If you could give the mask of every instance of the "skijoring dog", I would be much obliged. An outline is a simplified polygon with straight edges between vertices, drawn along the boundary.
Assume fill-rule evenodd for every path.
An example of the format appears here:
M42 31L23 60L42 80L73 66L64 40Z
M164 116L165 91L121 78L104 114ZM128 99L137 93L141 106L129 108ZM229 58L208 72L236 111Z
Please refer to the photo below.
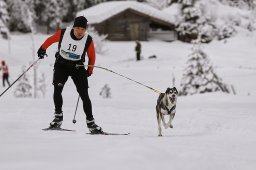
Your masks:
M175 87L171 88L168 87L165 93L161 93L158 98L156 108L157 120L158 124L158 128L159 132L158 136L162 136L161 123L162 122L165 129L169 128L173 128L172 121L175 115L176 111L176 105L178 93L178 91ZM169 120L166 124L164 116L169 116Z

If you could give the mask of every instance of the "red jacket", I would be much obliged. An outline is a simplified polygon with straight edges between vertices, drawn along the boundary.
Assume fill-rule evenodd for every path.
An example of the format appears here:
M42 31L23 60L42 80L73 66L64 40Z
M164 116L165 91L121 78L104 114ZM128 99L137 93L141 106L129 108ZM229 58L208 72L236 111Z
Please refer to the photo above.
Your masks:
M41 48L43 48L45 50L51 45L54 43L59 42L61 38L61 31L63 30L59 29L55 34L46 39L46 41L42 44ZM89 58L88 63L88 65L94 65L95 63L96 56L95 51L94 45L93 41L92 41L89 46L86 52L87 52L88 58ZM91 74L93 73L93 67L88 67L88 71L90 75Z
M4 74L9 74L8 67L7 65L2 65L0 71L2 68L3 72L2 70L4 76Z

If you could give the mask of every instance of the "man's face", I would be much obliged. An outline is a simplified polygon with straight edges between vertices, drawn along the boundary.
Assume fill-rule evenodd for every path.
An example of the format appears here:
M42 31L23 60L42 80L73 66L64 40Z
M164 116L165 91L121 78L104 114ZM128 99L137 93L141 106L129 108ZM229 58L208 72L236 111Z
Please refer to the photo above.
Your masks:
M76 27L72 28L74 29L74 34L76 38L80 39L84 36L86 29L82 27Z

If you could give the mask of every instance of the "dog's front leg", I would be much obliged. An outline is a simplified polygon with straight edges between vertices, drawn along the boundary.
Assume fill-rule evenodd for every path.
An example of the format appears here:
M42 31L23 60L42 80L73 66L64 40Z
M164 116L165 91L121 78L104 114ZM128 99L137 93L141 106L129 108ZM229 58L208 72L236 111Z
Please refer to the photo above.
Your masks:
M171 114L169 119L168 126L168 127L173 128L172 121L174 116Z
M175 114L175 111L172 115L171 113L170 119L171 117L170 128L173 128L172 122L174 118Z
M164 117L163 120L164 124L163 122L165 129L169 128L173 128L172 122L173 118L173 115L169 115L169 120L166 124Z
M158 136L162 136L161 123L160 113L158 111L157 113L157 117L158 129L159 133Z
M165 118L163 114L161 117L163 124L163 125L166 130L169 126L170 121L169 119L168 123L165 122Z

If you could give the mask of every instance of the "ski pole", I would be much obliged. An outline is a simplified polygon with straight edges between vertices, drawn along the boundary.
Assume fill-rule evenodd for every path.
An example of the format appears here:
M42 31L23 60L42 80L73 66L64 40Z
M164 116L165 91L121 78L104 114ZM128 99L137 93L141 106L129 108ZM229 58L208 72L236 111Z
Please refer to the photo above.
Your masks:
M73 121L74 125L76 122L75 118L76 116L77 110L79 102L80 95L79 97L78 95L78 99L77 102L74 116Z
M159 94L162 92L158 90L144 84L132 79L128 77L118 73L112 70L108 69L104 67L92 65L75 65L78 67L84 66L93 67L97 68L102 69L115 74L127 79L143 86L149 89L154 91L155 92Z
M28 71L41 59L39 58L31 64L17 79L7 88L0 94L0 98L4 93L5 95L5 92L7 92L20 78Z

